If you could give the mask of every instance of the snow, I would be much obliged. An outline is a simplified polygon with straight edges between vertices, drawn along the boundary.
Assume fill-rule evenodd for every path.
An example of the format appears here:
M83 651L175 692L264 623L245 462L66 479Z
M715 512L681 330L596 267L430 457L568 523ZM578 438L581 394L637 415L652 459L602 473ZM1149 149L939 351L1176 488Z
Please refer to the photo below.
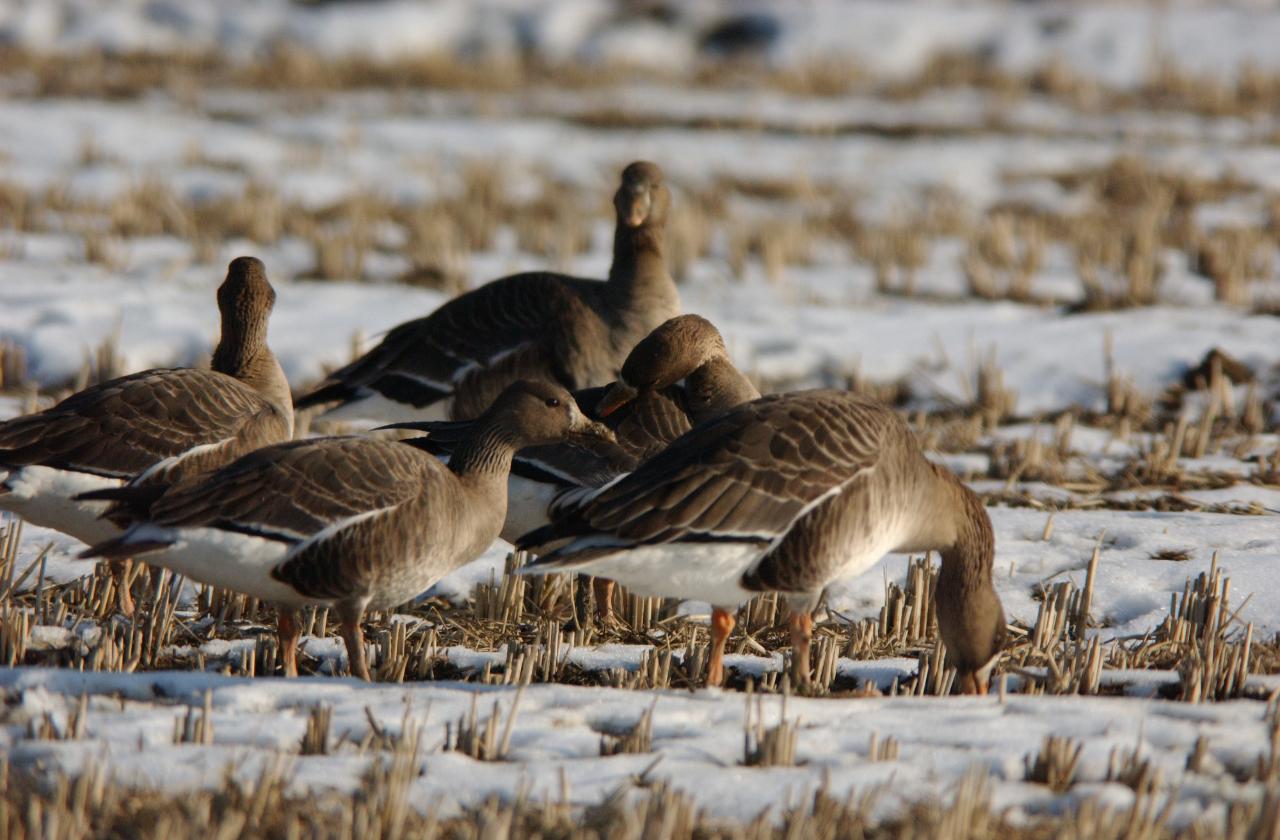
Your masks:
M402 720L422 729L422 754L408 799L419 807L456 809L496 794L510 800L522 784L533 798L560 799L562 775L572 804L594 804L640 775L671 782L716 816L743 818L780 806L824 784L836 798L890 784L888 799L878 806L889 813L953 787L975 766L988 775L995 809L1012 808L1013 817L1050 814L1087 796L1129 803L1133 793L1105 777L1111 752L1136 750L1160 771L1159 795L1174 797L1183 822L1262 795L1261 786L1232 779L1267 753L1268 731L1262 703L1239 701L1194 706L1166 701L1110 698L870 698L829 701L791 698L786 718L799 726L796 767L741 767L744 700L717 690L651 692L544 685L527 686L520 697L508 761L486 763L442 750L446 725L468 714L475 700L482 721L497 707L504 720L516 702L516 689L448 683L367 686L345 678L245 679L191 673L91 674L31 668L0 670L0 684L15 701L0 735L0 743L16 770L36 765L72 771L90 761L108 764L116 781L172 791L218 786L227 772L250 783L283 753L290 792L353 789L369 760L348 743L323 756L296 755L311 706L332 708L331 742L358 741L369 731L369 715L391 733L401 732ZM1025 761L1049 734L1077 739L1084 745L1076 788L1061 796L1023 780ZM60 727L83 693L90 696L84 738L72 741L34 741L20 738L27 720L48 713ZM599 757L600 734L628 729L653 704L653 753ZM213 745L172 744L174 719L202 706L205 691L211 696ZM897 739L901 752L895 761L867 761L872 737ZM1209 740L1209 756L1199 773L1186 770L1186 758L1201 735ZM779 721L779 697L762 702L766 726Z
M589 249L557 266L584 276L605 276L612 233L606 199L626 161L649 156L667 170L677 203L723 179L800 185L791 204L730 193L732 220L768 225L830 188L868 225L913 223L927 196L944 196L971 220L1004 203L1059 213L1087 213L1095 197L1056 178L1136 153L1156 169L1247 180L1244 190L1194 208L1198 230L1266 226L1280 179L1280 115L1219 116L1135 107L1118 113L1040 94L943 87L896 99L877 95L876 84L915 77L942 51L982 54L1006 72L1025 75L1058 61L1079 77L1130 91L1144 84L1164 55L1183 71L1229 82L1246 67L1280 73L1280 13L1266 4L945 3L817 0L797 5L705 0L669 5L669 16L638 16L603 0L464 0L303 3L257 0L202 4L180 0L0 0L0 43L43 52L216 49L247 63L284 44L332 57L514 59L645 66L654 72L606 87L328 92L211 90L107 100L22 95L0 96L0 181L100 204L155 183L191 205L242 195L250 184L314 211L357 196L409 206L459 193L469 163L497 164L508 197L533 201L548 177L600 198ZM1133 793L1104 777L1111 750L1138 750L1161 769L1161 794L1175 798L1174 823L1221 817L1230 802L1261 797L1260 784L1241 782L1271 738L1263 704L1247 701L1191 706L1154 699L1179 679L1172 671L1106 671L1102 684L1124 697L1046 698L1015 694L1024 678L1008 674L1009 697L790 699L786 715L800 724L798 768L741 768L743 697L715 690L661 693L535 684L522 695L508 762L482 763L440 750L445 728L479 700L480 715L513 707L515 690L452 682L370 686L335 677L247 680L200 673L91 674L22 668L0 671L8 702L0 745L14 767L48 773L104 762L118 780L177 791L220 784L227 769L248 780L298 746L310 706L332 705L334 737L360 741L373 717L394 732L405 715L426 728L412 802L457 809L492 794L559 798L562 770L573 803L592 804L639 776L670 781L716 815L747 818L828 783L833 795L887 788L886 812L949 790L975 765L992 776L994 803L1016 818L1060 812L1088 798L1124 807ZM1052 241L1031 286L1040 306L973 299L959 266L969 242L951 234L932 239L912 297L877 292L873 270L842 241L821 239L776 279L754 258L736 272L723 229L706 257L692 261L680 292L686 308L714 321L739 366L775 388L843 384L850 373L907 385L910 410L969 402L980 362L990 353L1015 399L1016 421L987 432L964 450L933 455L987 494L1023 494L1032 507L989 507L996 535L995 585L1011 622L1034 623L1038 589L1066 579L1082 587L1092 551L1100 549L1090 634L1104 641L1149 633L1167 617L1171 597L1215 562L1232 581L1233 637L1253 623L1256 640L1280 635L1280 490L1252 477L1278 442L1268 433L1178 463L1190 475L1224 477L1225 486L1086 488L988 478L995 449L1033 437L1054 446L1058 412L1104 409L1107 343L1117 371L1154 398L1216 347L1257 371L1264 396L1274 395L1280 319L1221 305L1186 253L1166 247L1157 305L1129 311L1073 313L1084 296L1072 252ZM398 248L407 231L381 222L360 276L315 282L312 245L290 234L268 244L232 239L202 250L178 236L144 236L113 243L110 265L86 265L82 227L60 218L37 232L0 230L0 339L22 348L32 383L49 388L71 382L103 342L114 342L124 369L202 363L217 337L214 291L230 258L250 252L263 258L279 295L269 338L294 388L304 388L397 323L433 310L444 294L391 282L409 266ZM745 50L783 70L831 57L863 67L875 83L838 95L679 85L671 80L716 59L709 33L749 15L757 40ZM10 578L22 592L89 574L75 539L27 525ZM1063 468L1070 477L1113 473L1155 445L1153 434L1094 427L1075 424ZM835 582L824 601L831 614L857 620L878 614L888 580L902 584L908 558L891 554L862 575ZM1022 781L1024 762L1050 733L1082 740L1081 785L1061 796ZM347 742L328 756L288 756L292 790L353 789L371 759ZM467 284L546 264L505 227L464 264ZM458 603L500 576L510 545L500 542L424 594ZM649 646L612 644L564 650L568 662L588 671L637 670ZM626 730L655 702L653 754L599 758L600 732ZM83 692L91 697L85 738L64 743L26 739L26 723L47 711L61 727ZM915 659L838 660L840 675L885 689L916 674ZM211 692L214 745L172 744L173 723ZM100 626L35 626L30 647L44 651L96 644ZM1174 495L1184 502L1265 515L1048 508L1127 504ZM340 672L347 653L340 639L307 637L301 647L326 675ZM255 643L249 638L172 649L173 656L234 662ZM449 647L442 655L463 672L503 665L507 651ZM757 676L783 669L783 655L728 654L728 669ZM872 735L901 742L898 761L867 761ZM1186 757L1202 734L1211 753L1200 773L1186 770ZM30 410L29 396L0 396L0 418ZM1279 289L1271 250L1259 293ZM683 603L684 621L706 621L707 604ZM1275 675L1251 677L1254 694L1280 687ZM622 108L633 126L592 120ZM1195 421L1207 400L1193 395L1182 410ZM778 720L779 698L765 698L766 721Z

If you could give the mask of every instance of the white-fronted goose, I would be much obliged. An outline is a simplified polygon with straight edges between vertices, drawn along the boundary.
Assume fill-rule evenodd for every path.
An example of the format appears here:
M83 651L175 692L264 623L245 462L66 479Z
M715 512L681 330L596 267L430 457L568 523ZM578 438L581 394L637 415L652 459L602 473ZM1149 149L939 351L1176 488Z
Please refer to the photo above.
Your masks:
M571 540L525 569L530 573L572 571L611 578L641 594L706 600L716 608L712 624L713 646L708 683L721 682L724 644L734 624L731 610L763 590L783 593L792 608L793 665L797 680L807 680L812 611L829 582L862 572L887 552L938 550L942 559L936 606L942 637L966 690L982 693L1006 632L1002 609L990 579L995 537L981 501L950 472L925 458L909 429L894 412L877 402L842 391L808 391L762 397L697 427L624 478L590 495L552 524L521 539L518 545L534 550L555 540Z
M294 404L296 409L338 402L325 416L330 419L402 420L407 419L468 419L478 416L505 386L518 379L547 379L573 390L614 380L627 351L653 328L679 311L679 297L663 257L663 238L670 197L659 166L639 161L625 168L614 200L617 216L612 267L607 282L586 280L548 272L529 272L498 279L449 301L430 315L395 327L373 350L329 376L324 383Z
M286 674L296 674L297 622L292 610L309 605L334 606L342 623L352 673L370 679L359 621L366 609L390 608L415 597L447 573L479 556L498 536L506 511L507 475L515 449L572 435L608 435L607 431L582 416L567 391L549 383L519 382L507 388L478 422L447 467L437 458L405 442L363 437L331 437L284 443L260 449L211 474L194 477L173 487L151 505L149 521L132 525L123 535L87 550L85 557L137 556L201 582L252 595L281 605L281 632Z
M260 446L291 438L293 418L288 382L267 343L268 322L276 297L260 260L243 256L231 262L216 297L221 315L221 338L212 356L212 370L172 369L149 370L108 381L76 393L47 410L0 423L0 469L9 471L0 487L0 506L37 525L54 528L91 544L120 533L116 524L101 517L110 505L107 492L131 481L137 485L162 484L222 465ZM115 564L122 610L133 611L120 564Z
M589 448L569 442L530 448L516 454L510 481L510 504L501 537L512 542L522 535L547 523L551 504L570 490L597 488L635 468L644 459L660 451L693 426L761 395L754 386L730 361L721 333L706 318L688 313L665 321L632 349L622 367L620 379L611 386L578 391L573 395L586 415L601 421L613 431L617 442L603 441ZM446 457L469 427L470 421L441 422L395 423L392 427L427 431L424 448ZM597 578L595 589L597 616L606 622L611 616L612 581Z
M575 391L573 396L584 414L608 427L614 434L613 441L566 441L524 449L515 456L511 474L508 515L501 537L510 541L548 522L547 508L556 495L569 488L597 488L635 468L641 461L660 451L696 424L760 396L753 384L730 362L721 334L706 318L688 313L666 320L633 348L623 365L620 379L611 385ZM428 436L420 442L421 447L446 459L469 434L475 421L421 421L390 424L384 428L425 431Z

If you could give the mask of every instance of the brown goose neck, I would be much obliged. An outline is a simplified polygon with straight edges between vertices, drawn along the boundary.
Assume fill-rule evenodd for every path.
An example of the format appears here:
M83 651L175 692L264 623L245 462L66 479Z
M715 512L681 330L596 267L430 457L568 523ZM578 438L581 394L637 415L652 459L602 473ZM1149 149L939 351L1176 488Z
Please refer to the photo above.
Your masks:
M466 437L454 451L449 462L449 468L461 478L484 479L500 478L504 480L511 467L513 456L519 444L516 434L502 420L482 416L471 434Z
M245 323L224 318L221 337L212 357L211 366L213 370L235 378L252 388L277 409L287 422L291 434L293 419L291 391L286 377L278 361L266 343L266 321Z
M992 570L995 546L994 533L990 519L980 498L948 470L933 464L935 471L952 501L947 507L953 520L951 544L938 547L942 562L938 589L956 592L969 592L979 588L990 588L992 584Z
M666 267L664 252L664 231L661 224L649 222L633 229L619 221L615 231L613 261L609 275L609 286L626 301L648 296L658 296L667 297L675 294L675 287Z
M214 370L241 379L260 363L259 357L271 354L267 346L267 324L265 318L254 317L243 319L236 313L227 313L222 317L220 340L214 351L211 365Z
M690 405L691 420L696 423L719 415L742 404L761 397L759 392L747 377L738 370L726 356L715 356L702 364L686 377L686 392L691 396Z

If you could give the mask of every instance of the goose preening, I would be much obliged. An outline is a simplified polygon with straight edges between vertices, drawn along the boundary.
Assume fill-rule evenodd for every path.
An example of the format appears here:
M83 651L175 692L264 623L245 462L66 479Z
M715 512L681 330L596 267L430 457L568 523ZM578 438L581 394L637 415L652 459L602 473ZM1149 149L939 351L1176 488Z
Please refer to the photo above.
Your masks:
M83 557L135 556L193 579L274 602L280 609L280 631L286 675L295 675L299 624L294 610L310 605L332 606L340 619L352 673L369 680L360 621L366 609L392 608L420 594L449 572L478 557L497 537L506 514L508 473L515 450L572 436L608 436L608 431L583 416L567 391L550 383L521 381L508 387L476 423L447 466L412 443L365 437L333 437L283 443L257 450L215 472L176 484L150 506L150 517L114 539L87 550Z
M522 538L517 544L533 551L546 544L569 540L522 570L527 573L577 572L610 578L641 594L703 600L714 606L708 684L722 682L724 644L734 625L732 610L760 591L781 592L790 604L794 677L807 682L813 609L830 581L862 572L888 552L938 550L942 559L936 607L941 635L965 690L982 694L1006 633L1003 611L991 581L995 536L981 500L949 471L927 460L904 422L887 407L852 393L822 390L765 396L698 426L619 481L584 496L549 525Z
M111 509L110 493L123 485L158 486L222 465L251 450L292 437L293 417L289 385L267 342L268 321L276 298L261 261L245 256L232 261L216 296L221 316L221 335L209 369L169 369L149 370L114 379L76 393L47 410L0 423L0 469L9 471L0 486L0 506L35 524L54 528L92 545L119 533L118 522L102 516ZM132 613L132 602L123 579L127 561L113 563L122 611Z
M696 424L761 395L752 383L732 365L721 333L705 317L686 313L663 322L631 350L623 364L619 380L610 386L581 390L573 394L583 412L612 429L616 440L594 442L590 447L571 441L529 448L516 454L511 473L507 517L501 536L509 542L548 522L553 504L571 503L573 490L598 488L635 468L641 460L657 453ZM388 427L420 430L428 433L421 446L447 458L472 425L472 421L428 421L393 424ZM597 616L606 621L611 617L612 581L599 578L595 587Z
M449 301L428 316L398 325L371 351L329 376L317 389L295 401L296 410L336 402L325 418L397 421L407 419L468 419L480 415L505 386L518 379L547 379L572 390L612 381L628 351L654 327L680 311L679 294L664 262L663 240L670 196L658 165L636 161L625 168L614 202L617 215L613 261L607 281L586 280L548 272L529 272L498 279Z
M760 396L753 384L730 362L721 334L706 318L688 313L666 320L634 347L624 362L619 380L611 385L578 390L572 395L584 414L608 427L614 435L610 440L566 441L523 449L515 455L512 468L507 517L501 536L509 542L548 522L548 505L566 489L599 487L636 467L644 459L660 451L695 424ZM427 435L418 445L446 459L470 433L475 420L455 421L413 421L390 424L382 428L423 431Z

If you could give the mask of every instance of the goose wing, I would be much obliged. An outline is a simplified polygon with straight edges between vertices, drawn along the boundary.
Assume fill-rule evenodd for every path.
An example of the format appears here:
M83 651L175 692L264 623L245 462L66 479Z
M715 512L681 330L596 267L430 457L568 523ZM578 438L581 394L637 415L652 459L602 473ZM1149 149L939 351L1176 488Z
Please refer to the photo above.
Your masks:
M270 423L277 412L250 387L229 376L214 371L190 369L157 369L133 374L97 385L74 394L48 410L0 423L0 465L12 467L39 465L117 478L129 478L162 461L204 446L203 452L214 456L213 449L232 445L250 425Z
M289 442L256 450L208 476L195 476L174 486L150 508L153 523L170 527L210 527L294 543L318 538L337 532L362 517L395 508L422 493L426 473L448 471L437 460L398 442L358 437L338 437Z
M591 286L598 284L550 273L525 273L496 280L447 302L427 316L401 324L390 331L375 348L329 376L319 388L294 402L298 409L333 401L356 399L375 391L392 400L421 408L452 394L465 377L504 361L517 370L548 363L545 358L534 362L520 359L545 342L549 332L566 311L580 307Z
M784 536L800 516L839 493L857 477L875 469L882 454L882 441L902 423L892 412L871 401L844 392L812 391L770 396L748 403L691 430L628 476L582 499L555 523L521 540L522 547L568 537L582 537L547 557L548 561L583 550L685 541L730 540L770 544Z

